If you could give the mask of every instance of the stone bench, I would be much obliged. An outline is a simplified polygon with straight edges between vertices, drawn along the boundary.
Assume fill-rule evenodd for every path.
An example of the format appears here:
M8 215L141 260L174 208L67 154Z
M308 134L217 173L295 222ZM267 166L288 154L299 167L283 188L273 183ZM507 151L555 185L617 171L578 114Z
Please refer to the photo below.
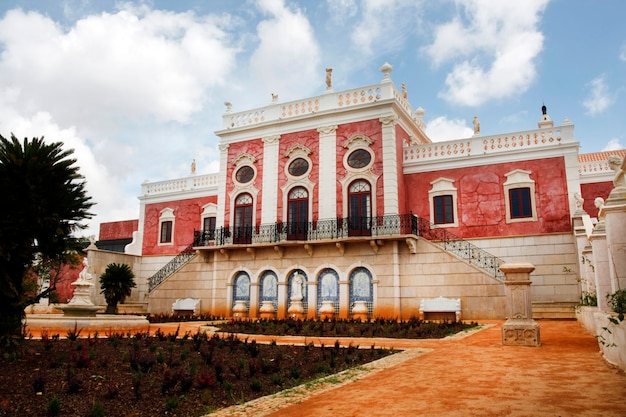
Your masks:
M423 299L420 301L419 314L419 320L425 320L426 315L432 316L436 319L444 320L454 315L454 320L459 321L461 320L461 300L442 297L436 297L438 298L427 299Z
M172 305L172 313L180 315L193 315L199 313L200 301L201 300L189 298L184 299L177 299Z

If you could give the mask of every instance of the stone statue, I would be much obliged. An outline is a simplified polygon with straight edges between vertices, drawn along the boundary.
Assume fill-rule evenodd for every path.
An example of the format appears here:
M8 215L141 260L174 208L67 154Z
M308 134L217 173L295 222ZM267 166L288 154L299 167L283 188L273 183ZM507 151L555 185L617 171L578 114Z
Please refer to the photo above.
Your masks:
M604 206L604 200L602 197L598 197L594 200L594 204L598 211L601 211Z
M291 296L291 300L294 301L300 301L303 299L302 288L304 280L300 273L296 272L293 277L292 279Z
M92 276L88 271L89 266L88 263L88 259L86 256L83 261L83 268L79 274L79 276L78 281L85 282L90 282L92 278Z
M325 82L326 80L327 89L331 89L332 87L332 68L326 68L326 77Z
M616 155L612 155L608 157L608 162L611 169L616 172L616 174L613 181L615 188L626 188L626 181L624 169L624 160Z
M279 102L278 101L278 94L271 93L272 98L272 102L275 103Z
M576 200L576 208L577 210L581 210L583 206L584 202L584 200L580 192L576 192L574 195L574 199Z
M404 82L402 84L402 95L404 99L408 99L408 94L406 86Z
M197 160L193 159L191 165L191 173L193 176L196 172L196 161Z
M473 121L474 130L474 134L479 134L480 132L480 122L477 116L474 116Z

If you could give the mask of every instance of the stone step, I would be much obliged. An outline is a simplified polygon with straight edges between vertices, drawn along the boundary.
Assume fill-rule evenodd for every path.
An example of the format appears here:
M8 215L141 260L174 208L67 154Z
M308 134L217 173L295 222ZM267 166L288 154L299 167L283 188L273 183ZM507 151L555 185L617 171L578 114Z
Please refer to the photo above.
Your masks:
M131 303L118 304L118 314L148 314L148 302L134 302Z
M552 303L532 303L533 319L576 319L575 308L579 303L574 302L556 302Z

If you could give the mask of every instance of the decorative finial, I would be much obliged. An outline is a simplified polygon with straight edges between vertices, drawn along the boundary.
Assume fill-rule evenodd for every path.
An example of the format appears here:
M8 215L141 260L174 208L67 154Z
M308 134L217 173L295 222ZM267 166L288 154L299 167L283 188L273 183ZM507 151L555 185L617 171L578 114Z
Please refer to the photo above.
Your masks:
M224 102L225 107L226 105L226 113L231 113L232 111L232 104L230 102L226 101L227 102Z
M389 82L391 81L390 77L390 73L391 73L393 69L392 65L387 62L380 68L380 70L384 75L382 82Z

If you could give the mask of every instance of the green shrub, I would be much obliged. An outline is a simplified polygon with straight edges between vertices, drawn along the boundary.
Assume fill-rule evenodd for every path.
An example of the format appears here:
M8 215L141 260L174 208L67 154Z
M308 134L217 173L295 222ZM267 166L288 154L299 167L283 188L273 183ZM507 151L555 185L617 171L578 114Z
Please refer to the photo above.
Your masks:
M615 293L607 295L607 300L608 304L614 312L618 313L620 321L624 320L624 314L626 314L626 290L622 289L615 292Z
M53 397L48 403L46 409L46 415L49 416L56 416L60 414L61 408L61 402L58 397Z

